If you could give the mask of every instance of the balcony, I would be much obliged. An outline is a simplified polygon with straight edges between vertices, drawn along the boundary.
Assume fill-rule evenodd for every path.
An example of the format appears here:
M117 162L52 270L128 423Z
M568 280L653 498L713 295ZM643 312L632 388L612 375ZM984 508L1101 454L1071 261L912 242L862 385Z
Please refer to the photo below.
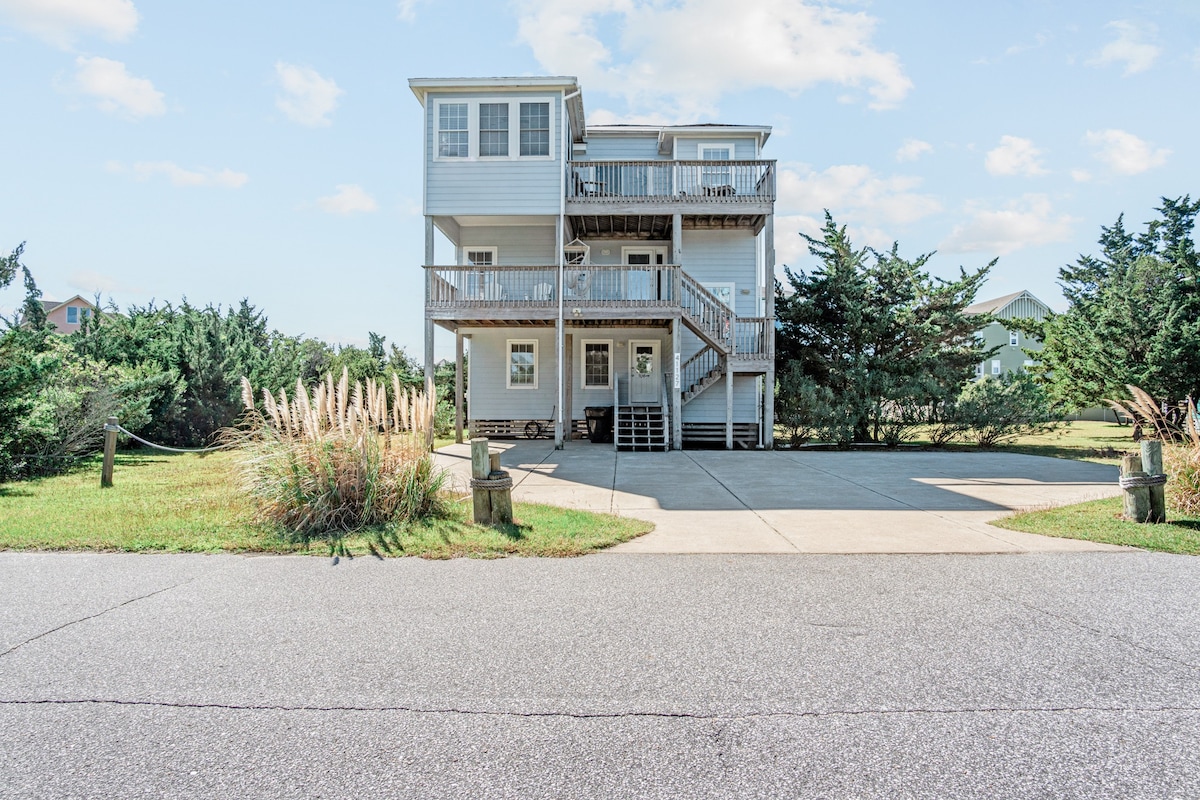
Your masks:
M689 216L687 227L761 226L763 216L771 212L775 196L775 161L708 161L686 160L654 161L615 161L571 161L568 167L566 210L576 221L577 227L586 232L603 235L604 229L593 231L586 219L597 215L643 217L683 214ZM642 220L635 223L644 228L653 224ZM615 229L606 232L621 235L624 231Z
M774 326L766 317L740 318L678 265L575 265L564 268L562 303L564 317L573 324L610 324L615 321L656 325L677 317L710 347L732 357L740 371L763 371L772 357ZM439 322L479 326L526 324L553 324L559 313L558 266L467 266L426 266L426 318Z

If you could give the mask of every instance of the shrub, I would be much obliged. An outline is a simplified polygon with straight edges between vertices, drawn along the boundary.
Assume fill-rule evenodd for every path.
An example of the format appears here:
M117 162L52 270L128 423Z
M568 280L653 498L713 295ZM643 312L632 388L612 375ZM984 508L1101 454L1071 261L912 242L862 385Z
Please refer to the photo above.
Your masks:
M370 379L351 388L346 370L336 385L331 374L308 393L299 382L292 400L281 390L277 398L263 390L261 411L256 405L250 381L243 379L243 401L246 407L246 429L229 435L243 445L243 480L263 520L277 524L304 541L318 535L338 536L364 527L406 521L442 514L447 473L434 467L426 442L433 423L434 406L431 395L404 387L394 375L390 401L383 386Z
M959 394L953 414L967 438L973 441L980 447L987 448L1016 437L1052 430L1054 426L1049 401L1043 388L1028 374L1006 374L1000 380L989 376L968 384Z
M1166 499L1168 508L1189 516L1200 516L1200 420L1194 400L1190 398L1176 406L1155 401L1149 394L1136 386L1127 385L1132 399L1124 402L1109 400L1109 405L1115 410L1132 418L1139 424L1145 437L1163 442L1164 471L1168 476Z

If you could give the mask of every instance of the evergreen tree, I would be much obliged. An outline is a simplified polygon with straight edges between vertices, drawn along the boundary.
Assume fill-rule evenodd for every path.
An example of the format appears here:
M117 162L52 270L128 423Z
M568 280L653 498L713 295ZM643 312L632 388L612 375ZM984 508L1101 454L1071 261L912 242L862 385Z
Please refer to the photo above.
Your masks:
M898 429L926 417L948 398L953 397L984 355L974 338L982 319L964 314L995 261L972 274L962 270L957 281L934 279L925 270L930 254L911 261L900 256L897 244L884 254L868 248L854 249L844 227L838 227L827 212L822 239L805 236L811 253L822 262L812 273L785 271L793 292L787 295L777 286L776 312L780 325L777 338L777 372L781 377L779 397L819 397L828 419L816 425L804 420L784 420L790 405L779 403L780 420L796 429L816 427L838 441L897 441ZM813 403L804 403L805 413L812 413Z
M1125 229L1123 214L1112 227L1102 227L1099 256L1081 255L1075 265L1059 269L1060 281L1069 304L1067 312L1052 316L1036 330L1044 341L1040 370L1052 400L1061 407L1080 408L1125 395L1125 384L1138 385L1156 397L1177 401L1200 393L1200 262L1191 233L1200 204L1186 196L1175 199L1163 198L1159 218L1148 223L1144 232L1136 236Z

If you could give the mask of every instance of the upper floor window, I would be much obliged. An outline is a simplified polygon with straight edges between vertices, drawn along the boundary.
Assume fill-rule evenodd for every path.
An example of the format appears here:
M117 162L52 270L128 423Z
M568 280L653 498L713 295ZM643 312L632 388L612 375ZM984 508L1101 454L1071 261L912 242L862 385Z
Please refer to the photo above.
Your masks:
M479 107L479 153L481 157L494 156L509 156L509 107L507 103L481 103Z
M1015 330L1011 330L1009 333L1009 346L1018 346L1019 342L1019 332Z
M520 107L520 155L525 156L550 156L550 115L548 102L521 102Z
M66 310L66 318L67 324L79 324L79 307L73 306L68 306Z
M444 103L439 106L438 123L438 153L439 157L458 158L465 158L469 156L468 103Z
M528 100L488 97L479 99L458 100L451 98L433 101L433 116L435 149L433 153L434 160L459 160L548 159L554 157L554 139L552 133L554 102L551 98Z

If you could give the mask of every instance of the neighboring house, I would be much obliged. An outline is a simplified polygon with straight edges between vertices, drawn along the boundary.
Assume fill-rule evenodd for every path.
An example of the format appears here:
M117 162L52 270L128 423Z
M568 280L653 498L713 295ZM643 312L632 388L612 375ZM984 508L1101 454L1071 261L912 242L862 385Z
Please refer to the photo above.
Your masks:
M80 295L76 295L68 300L60 301L41 300L48 322L55 327L56 332L67 334L73 333L79 329L84 319L95 313L97 306Z
M558 445L587 431L586 418L614 409L617 448L662 449L707 442L727 446L771 446L773 422L773 311L775 162L761 158L771 128L751 125L587 125L579 86L573 77L411 79L408 84L424 108L424 163L426 370L431 375L435 325L455 334L459 376L464 342L469 342L469 398L456 391L460 422L465 405L472 435L552 435ZM454 264L434 265L435 229L454 247Z
M1027 291L1021 291L998 298L973 304L964 310L967 315L990 314L995 320L980 330L978 334L986 349L999 348L993 355L976 366L976 377L994 376L999 377L1004 374L1021 372L1038 363L1033 354L1042 349L1042 342L1035 337L1029 336L1004 322L1008 320L1027 319L1043 321L1051 311L1049 307Z

